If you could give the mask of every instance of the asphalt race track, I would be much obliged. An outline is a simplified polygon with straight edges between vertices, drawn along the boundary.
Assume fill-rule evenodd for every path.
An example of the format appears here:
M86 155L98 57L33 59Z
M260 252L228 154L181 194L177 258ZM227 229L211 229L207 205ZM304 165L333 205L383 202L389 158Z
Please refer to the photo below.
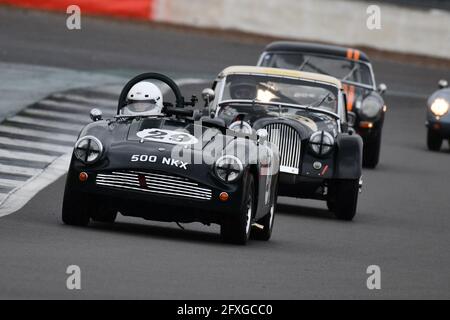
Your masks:
M440 78L450 77L450 71L377 60L374 64L378 82L386 82L391 92L386 97L388 107L383 140L381 163L377 169L364 171L364 187L355 221L349 223L335 220L323 203L281 198L275 222L273 237L269 243L252 241L245 248L220 243L218 226L207 227L197 224L188 224L183 231L175 225L121 217L113 226L99 224L83 229L63 225L60 220L64 181L64 177L42 190L22 209L0 219L0 298L68 298L241 299L356 298L450 298L450 260L449 147L446 142L442 152L434 153L425 150L425 97L435 89ZM232 64L254 64L263 45L259 43L247 43L206 34L198 34L160 28L145 24L134 24L83 17L82 31L67 31L64 16L0 8L0 62L58 67L127 77L144 71L160 71L176 77L211 79L223 68ZM82 290L69 291L66 287L66 267L73 264L80 266L82 273ZM366 286L366 267L377 264L381 269L381 290L368 290ZM184 87L185 91L198 94L206 83Z

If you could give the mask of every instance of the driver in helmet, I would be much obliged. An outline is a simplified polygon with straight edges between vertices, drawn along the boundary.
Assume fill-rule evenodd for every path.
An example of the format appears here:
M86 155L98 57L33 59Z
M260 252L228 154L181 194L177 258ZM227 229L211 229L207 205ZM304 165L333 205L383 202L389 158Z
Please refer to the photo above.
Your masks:
M148 116L156 116L162 114L163 104L163 99L161 90L154 84L146 81L142 81L134 85L130 90L127 95L127 105L122 108L121 114L125 115Z
M230 95L232 99L243 100L252 100L256 99L257 87L255 83L250 81L242 81L244 82L238 81L240 82L231 83L230 88Z

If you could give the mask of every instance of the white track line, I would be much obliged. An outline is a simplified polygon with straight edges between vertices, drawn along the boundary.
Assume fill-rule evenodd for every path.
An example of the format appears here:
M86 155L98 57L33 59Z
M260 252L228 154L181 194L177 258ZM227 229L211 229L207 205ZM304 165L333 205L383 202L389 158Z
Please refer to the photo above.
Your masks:
M118 103L116 98L115 100L109 99L89 98L81 95L75 94L66 94L60 93L62 94L54 94L50 97L53 98L66 99L72 101L70 102L75 102L84 104L88 106L92 106L95 107L99 105L107 107L116 107ZM119 94L117 94L118 98Z
M83 126L84 125L78 124L63 123L59 121L57 121L38 119L33 117L23 116L14 116L7 119L8 120L24 124L37 125L45 127L66 130L80 131Z
M29 108L31 109L26 109L22 111L22 114L29 115L27 116L32 116L36 115L39 116L43 116L51 118L59 118L64 119L71 120L75 119L79 121L83 121L87 123L91 121L89 116L86 112L86 114L82 114L70 113L62 110L60 111L52 111L36 109L33 109Z
M104 93L109 94L113 94L119 96L120 93L125 83L122 85L113 85L105 87L101 87L88 90L90 91L88 92ZM116 102L117 104L117 101Z
M52 156L39 154L20 151L4 150L0 149L0 157L12 159L24 160L33 161L37 161L49 163L55 160L57 156Z
M42 169L28 168L30 167L13 166L0 164L0 175L1 173L12 174L22 174L26 175L33 176L42 172Z
M31 141L22 139L17 139L13 138L3 137L0 136L0 144L23 147L27 147L48 151L53 151L63 153L69 152L73 150L73 148L72 147L68 147L52 144L40 142Z
M39 130L20 128L12 126L8 126L0 125L0 132L10 133L14 134L32 136L43 138L51 139L60 141L69 142L75 142L76 140L76 135L71 135L53 132L48 132Z
M38 102L38 105L40 105L52 107L56 107L66 111L85 112L87 115L91 109L95 107L96 106L91 106L81 105L78 103L64 102L60 102L46 99ZM116 109L115 108L99 108L106 114L115 114Z
M13 188L17 187L24 184L26 181L17 180L7 179L0 178L0 186L12 187Z
M68 169L70 161L70 154L64 154L53 162L44 170L37 173L19 188L14 189L7 194L0 194L0 217L8 215L20 209L40 191L66 173Z
M183 78L185 79L181 79L174 81L176 82L178 86L192 85L197 84L208 83L208 85L211 81L209 79L191 78Z

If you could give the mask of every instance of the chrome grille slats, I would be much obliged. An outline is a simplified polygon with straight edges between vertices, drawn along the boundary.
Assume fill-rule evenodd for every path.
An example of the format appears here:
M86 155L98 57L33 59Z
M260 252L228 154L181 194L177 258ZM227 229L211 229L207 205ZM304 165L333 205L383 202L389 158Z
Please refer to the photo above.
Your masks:
M96 182L97 185L115 188L140 191L149 193L162 194L184 198L204 200L210 200L212 196L212 191L210 189L202 187L197 183L185 178L157 173L136 171L114 171L110 173L102 173L97 175Z
M288 173L297 174L299 173L300 166L301 144L301 139L298 132L292 127L288 125L281 123L274 123L266 125L264 128L268 131L268 141L274 144L278 147L280 154L280 171Z
M152 193L162 194L175 196L191 198L203 200L210 200L211 197L209 197L198 195L180 195L180 194L176 192L172 192L156 190L152 190L144 189L139 187L119 186L115 184L99 183L99 185L107 186L111 187L127 189Z
M178 184L194 186L198 185L197 183L186 181L188 180L181 179L183 178L177 179L180 177L173 177L164 175L147 173L141 172L136 172L137 174L141 174L152 179L164 181L171 181Z

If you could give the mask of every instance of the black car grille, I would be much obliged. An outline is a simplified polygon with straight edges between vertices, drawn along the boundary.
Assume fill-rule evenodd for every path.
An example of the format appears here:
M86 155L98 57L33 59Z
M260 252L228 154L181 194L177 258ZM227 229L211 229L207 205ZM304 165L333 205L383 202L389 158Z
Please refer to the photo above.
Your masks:
M272 123L264 127L268 133L268 141L274 144L278 147L280 154L280 171L286 173L297 174L299 173L301 153L301 139L299 133L292 127L288 125L281 123Z
M185 198L201 200L210 200L212 193L211 189L200 187L199 184L188 179L180 177L158 173L143 172L135 171L113 171L115 172L98 174L96 178L96 185L128 190L132 190L176 197L181 198Z

